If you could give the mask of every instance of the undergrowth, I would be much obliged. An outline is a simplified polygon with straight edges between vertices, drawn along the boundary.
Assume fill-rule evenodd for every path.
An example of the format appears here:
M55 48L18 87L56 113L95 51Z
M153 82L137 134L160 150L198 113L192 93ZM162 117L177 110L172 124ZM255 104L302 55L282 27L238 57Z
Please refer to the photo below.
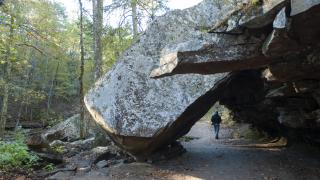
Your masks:
M0 170L10 170L18 168L26 168L30 169L37 164L38 159L39 160L38 156L35 155L30 152L26 144L25 145L25 140L24 136L20 133L17 133L16 137L14 141L4 142L6 141L0 141Z

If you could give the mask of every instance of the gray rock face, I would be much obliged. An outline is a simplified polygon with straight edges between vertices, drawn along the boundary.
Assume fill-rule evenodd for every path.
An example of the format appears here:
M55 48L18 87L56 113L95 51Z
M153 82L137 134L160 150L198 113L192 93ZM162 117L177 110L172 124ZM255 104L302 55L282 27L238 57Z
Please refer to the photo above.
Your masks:
M319 63L320 21L320 5L315 6L310 6L301 13L292 16L288 16L288 10L282 9L276 17L273 23L273 29L269 29L268 35L263 44L262 49L263 54L272 59L282 59L269 64L263 75L264 79L258 78L256 79L265 85L253 92L248 90L259 87L256 85L251 88L243 89L243 88L253 84L252 74L247 73L247 79L242 82L238 80L228 83L231 85L226 89L235 89L235 91L227 90L223 97L219 102L229 108L233 113L236 120L248 122L271 133L275 132L278 127L284 132L277 132L291 140L297 140L306 139L311 142L319 143L319 102L319 82L320 78ZM300 4L308 5L308 1L299 1ZM237 74L234 78L239 78L245 76ZM291 6L297 6L294 2ZM258 95L258 99L253 97Z
M192 73L203 74L211 74L261 68L272 62L273 61L269 57L262 54L260 50L266 35L267 37L268 35L262 32L258 32L260 37L254 36L244 32L237 33L237 35L232 34L235 30L243 28L243 27L257 29L255 28L262 28L273 22L277 26L286 26L287 19L285 13L285 9L283 8L285 4L284 0L274 0L270 1L263 1L262 5L251 4L250 2L245 2L242 4L238 5L229 13L225 13L222 20L219 20L209 32L214 33L216 37L215 39L209 38L213 35L207 34L205 37L203 34L201 40L189 41L166 47L163 51L160 61L160 67L152 71L150 77L156 78L178 74ZM265 46L268 49L274 44L273 41L281 41L285 38L279 38L274 34L269 39ZM289 43L293 42L288 40Z
M251 8L247 10L246 14L240 19L239 24L240 26L244 26L250 28L261 28L273 22L273 21L279 10L283 9L282 8L285 4L285 0L263 0L261 6L257 4L253 4Z
M80 132L79 125L80 115L76 114L71 117L61 122L47 130L42 133L41 136L44 140L48 142L52 142L56 140L60 140L68 142L73 142L80 139ZM94 143L102 144L110 142L110 139L109 139L105 136L104 135L102 139L99 135L101 134L105 135L101 129L99 129L96 125L92 123L88 123L87 128L87 138L90 137L94 137L94 138L96 142ZM87 122L90 119L86 119Z
M287 19L285 11L286 11L286 8L283 8L277 15L274 21L273 22L273 26L274 30L272 32L266 40L263 45L262 51L265 56L273 56L281 54L282 56L283 52L289 51L288 50L288 45L282 45L284 44L282 43L287 41L287 44L291 43L291 42L287 35L286 28L290 28L288 26L288 22L289 20Z
M206 74L210 74L228 72L236 70L254 69L270 63L269 59L263 56L260 51L262 40L258 38L249 37L245 35L238 36L216 35L215 39L210 38L209 34L207 37L205 36L200 40L184 42L166 47L163 51L160 61L160 67L151 72L150 77L157 78L174 74L189 73Z
M55 140L62 140L71 141L78 140L80 137L80 132L79 128L78 123L80 117L78 113L77 115L75 115L51 128L47 131L42 134L43 138L50 142L54 141Z
M222 14L223 19L219 21L211 28L209 32L224 32L222 31L231 32L241 32L241 29L246 28L255 28L253 29L261 28L273 22L273 21L279 10L285 6L285 0L265 0L256 2L249 0L242 1L236 1L236 7L230 12Z
M315 46L318 42L319 22L320 13L318 13L320 7L313 3L305 2L313 8L304 13L291 17L287 17L285 5L287 1L263 1L263 5L251 6L245 5L246 8L237 8L229 15L227 20L223 19L224 25L216 26L208 32L216 34L217 38L213 41L209 41L204 38L200 45L185 49L181 48L182 44L188 44L189 42L180 43L174 46L170 46L170 51L165 51L168 53L162 55L160 62L160 67L152 71L151 77L157 78L179 74L197 73L198 74L212 74L224 72L253 69L266 66L271 63L279 60L279 58L291 54L303 53L304 49L311 44ZM291 6L298 6L300 3L292 2ZM246 30L238 31L243 26L247 28ZM269 20L263 21L259 21L260 18ZM260 22L270 22L266 24ZM230 21L236 21L231 24ZM272 24L273 30L270 29Z
M272 32L267 38L264 43L262 49L263 54L267 57L274 57L272 58L280 57L285 55L290 54L299 49L298 43L295 40L291 39L289 35L288 36L288 31L291 27L290 28L290 23L291 19L287 18L285 13L286 9L287 8L283 8L277 15L273 23L273 28L274 28Z
M306 11L314 6L318 5L319 3L320 5L320 1L318 0L291 0L291 16L293 16Z

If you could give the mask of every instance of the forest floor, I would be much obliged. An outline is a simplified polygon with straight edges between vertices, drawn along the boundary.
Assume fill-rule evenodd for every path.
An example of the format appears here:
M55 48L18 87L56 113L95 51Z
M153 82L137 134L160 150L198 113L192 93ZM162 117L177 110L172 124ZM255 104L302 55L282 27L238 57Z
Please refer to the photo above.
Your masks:
M295 145L288 147L271 147L258 148L259 144L252 145L250 141L241 139L237 140L230 138L231 129L227 128L221 128L221 139L215 140L209 123L205 122L198 122L192 129L187 136L196 138L193 140L182 143L187 150L185 154L171 160L151 164L141 163L122 164L109 168L103 169L98 172L92 172L83 176L75 176L74 179L143 179L170 179L174 180L199 179L262 179L264 180L285 179L291 180L298 179L316 180L320 179L320 157L319 150L312 147L306 147L306 145ZM269 146L265 144L260 144L260 147Z
M131 180L138 179L167 179L177 180L208 179L252 179L273 180L280 179L297 180L301 179L316 180L320 179L320 153L319 149L305 144L297 144L287 147L283 146L283 142L281 141L270 143L265 141L241 138L234 138L235 129L224 126L222 126L219 140L214 139L212 128L208 122L201 121L194 125L190 132L180 141L187 151L182 156L176 157L170 160L156 162L152 164L146 163L120 163L110 167L102 168L94 168L76 174L74 171L60 172L48 178L61 180L72 179L82 179L93 180L106 179L127 179ZM10 176L16 178L20 176ZM22 176L21 180L26 179ZM237 126L238 130L242 128Z

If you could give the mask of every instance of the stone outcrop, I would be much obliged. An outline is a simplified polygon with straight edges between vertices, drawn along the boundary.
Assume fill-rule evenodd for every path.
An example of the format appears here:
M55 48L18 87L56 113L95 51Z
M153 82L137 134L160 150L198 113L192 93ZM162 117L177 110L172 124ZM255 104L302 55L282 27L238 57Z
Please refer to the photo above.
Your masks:
M197 6L183 11L177 10L160 17L153 22L148 29L132 47L128 49L109 72L98 81L93 89L86 95L85 99L86 105L93 117L109 134L117 144L131 153L136 156L143 156L149 154L165 144L169 144L179 137L185 134L205 111L209 108L205 106L194 106L197 100L202 97L220 80L227 75L219 74L210 76L190 75L171 77L160 80L156 80L149 78L150 71L157 66L161 52L166 46L177 42L194 41L202 38L215 40L215 36L197 30L198 27L205 26L210 26L219 20L221 14L226 11L231 11L234 7L232 3L226 4L219 10L213 1L205 1ZM187 113L186 109L201 109L200 115ZM216 95L210 98L214 99L219 96Z
M247 30L251 36L265 36L264 40L260 44L256 45L257 49L249 54L257 57L254 61L246 65L249 55L238 58L232 55L227 57L239 62L244 68L238 65L235 68L233 64L229 63L230 59L225 59L221 62L221 58L214 53L218 49L215 45L207 46L206 52L213 52L205 55L201 49L185 55L188 52L177 52L178 56L174 59L176 62L168 69L165 64L160 61L160 67L152 72L151 76L156 78L178 74L192 73L209 74L220 72L248 69L258 69L254 71L243 71L239 73L233 73L228 80L228 84L224 93L219 99L220 103L231 109L236 119L240 121L247 121L262 129L269 131L271 133L280 133L291 138L309 139L307 141L320 141L320 136L318 132L319 124L318 114L320 105L318 97L320 78L319 54L320 48L319 44L320 36L320 8L318 1L292 1L280 10L271 24L272 30L269 25L264 27L265 31L253 29ZM219 49L219 53L226 55L230 50L229 48ZM240 51L231 51L234 53L250 52L250 47L246 50ZM225 36L231 35L228 31L229 28L225 27ZM260 68L252 68L256 63L261 63ZM231 34L238 38L244 35L240 34ZM262 52L263 56L260 58L258 52ZM208 54L214 55L208 59ZM222 68L220 66L221 63L225 63ZM263 73L260 72L265 69Z
M309 44L315 45L319 38L319 10L318 1L297 1L293 0L291 4L285 1L266 1L266 4L256 7L252 5L237 13L229 15L229 21L237 21L233 23L226 23L210 30L209 32L218 34L215 41L199 41L193 42L188 46L193 46L193 49L182 49L179 47L190 42L183 42L175 45L171 45L165 49L165 53L160 60L160 67L152 71L150 76L156 78L178 74L196 73L199 74L211 74L241 70L252 69L265 66L277 60L281 57L290 54L295 54L299 53L303 54ZM269 7L267 12L260 10L265 14L257 17L257 9L265 9L262 7ZM262 24L256 19L269 17L264 22L273 19L269 24ZM294 16L287 17L288 9L295 9ZM243 32L235 34L231 33L233 29L242 29ZM241 38L244 39L237 47L234 42L235 42ZM251 11L244 16L242 11ZM269 12L277 13L271 17ZM248 26L248 24L257 24L257 26ZM237 23L236 28L229 27ZM244 23L243 17L249 20ZM194 46L198 43L202 43L201 46ZM221 29L217 33L215 29Z
M165 50L167 53L160 58L160 67L151 72L150 77L155 78L177 74L191 73L204 74L211 74L227 72L239 70L253 69L262 67L272 62L272 59L266 57L261 53L260 48L263 41L259 38L251 37L246 35L234 36L226 36L222 35L217 37L213 40L204 40L193 42L190 41L167 47Z
M86 106L96 122L102 127L115 142L119 146L138 158L149 156L162 146L169 144L188 132L195 122L201 118L216 101L229 107L239 119L245 120L271 131L283 126L293 128L310 128L310 124L319 122L318 116L319 102L319 91L315 85L319 82L319 49L320 7L312 0L307 6L296 7L302 5L294 1L276 0L264 1L260 4L253 4L249 1L225 1L221 4L211 0L206 0L192 8L174 11L156 19L144 34L129 48L108 73L101 78L85 97ZM295 113L301 112L301 108L306 113L299 116ZM291 103L298 103L294 107L287 105ZM262 118L262 114L269 114ZM198 74L211 74L206 76ZM293 15L291 10L295 9Z
M78 123L80 118L80 114L76 114L60 123L41 133L32 135L32 136L27 138L27 145L32 149L37 151L41 151L46 150L51 148L49 143L56 141L56 140L67 141L72 142L80 139L80 133Z
M54 140L73 141L80 139L80 131L78 123L79 123L80 116L81 115L77 114L73 116L58 124L46 131L42 134L43 138L50 142L54 141Z
M213 34L206 39L202 37L193 42L188 41L167 46L163 51L160 61L160 67L151 72L150 77L155 78L177 74L195 73L200 74L212 74L224 72L228 72L241 70L254 69L265 66L273 62L274 58L269 58L263 55L261 51L261 46L265 40L265 36L268 36L269 24L273 22L279 10L280 10L286 5L285 1L274 0L268 1L261 5L252 4L249 2L244 2L239 5L225 17L217 23L208 32ZM248 28L252 28L255 32L253 33L248 31ZM233 33L236 29L237 33Z

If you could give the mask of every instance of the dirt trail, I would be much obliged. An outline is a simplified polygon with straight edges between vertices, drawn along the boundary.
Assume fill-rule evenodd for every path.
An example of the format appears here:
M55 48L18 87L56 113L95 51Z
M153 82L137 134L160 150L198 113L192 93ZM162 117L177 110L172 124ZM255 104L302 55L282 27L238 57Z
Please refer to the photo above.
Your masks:
M312 148L297 145L289 148L283 148L263 149L239 147L230 145L231 139L227 138L229 130L221 129L221 139L215 140L213 137L210 125L205 122L199 122L193 127L188 136L200 138L187 142L182 143L188 152L182 156L168 161L156 163L151 165L142 163L124 164L109 169L105 169L105 173L97 172L93 172L92 176L79 176L75 179L93 179L160 179L222 179L233 180L244 179L261 179L265 180L274 179L285 179L292 180L297 179L320 180L320 157L319 152Z

